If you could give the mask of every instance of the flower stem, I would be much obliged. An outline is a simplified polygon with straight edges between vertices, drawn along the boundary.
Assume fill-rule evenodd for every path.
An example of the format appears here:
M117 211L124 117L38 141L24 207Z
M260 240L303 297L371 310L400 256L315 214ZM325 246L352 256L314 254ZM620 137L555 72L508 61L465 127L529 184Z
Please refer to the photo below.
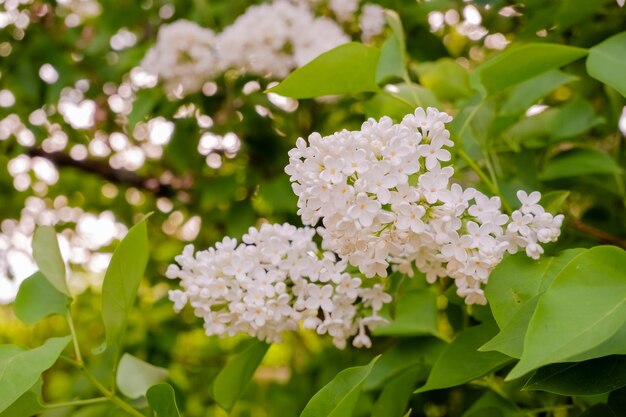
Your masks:
M45 404L43 409L51 409L71 407L81 406L95 404L104 402L109 401L109 397L99 397L95 398L82 400L78 400L66 402L58 403Z
M71 334L75 353L76 359L77 362L82 365L84 362L81 354L76 331L72 317L69 311L68 312L66 316L68 324Z
M127 403L110 390L105 387L85 366L84 364L65 356L61 356L62 359L70 363L81 371L85 376L96 388L100 393L104 395L105 399L109 401L119 408L132 416L139 417L145 417L145 416Z

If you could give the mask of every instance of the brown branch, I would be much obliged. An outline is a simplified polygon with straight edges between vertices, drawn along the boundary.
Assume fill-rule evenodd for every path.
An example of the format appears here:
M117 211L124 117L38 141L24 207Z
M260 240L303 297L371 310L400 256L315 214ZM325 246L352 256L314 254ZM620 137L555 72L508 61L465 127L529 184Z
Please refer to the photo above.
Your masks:
M626 239L621 238L605 231L597 228L577 219L569 219L568 224L570 227L591 237L600 242L608 244L613 245L626 249Z
M28 155L32 157L38 156L46 159L59 167L73 167L85 172L96 174L113 183L131 186L149 191L160 197L172 197L176 194L176 190L170 185L161 183L157 178L144 177L125 169L114 169L106 161L90 160L91 159L78 160L63 152L47 152L39 148L29 148Z

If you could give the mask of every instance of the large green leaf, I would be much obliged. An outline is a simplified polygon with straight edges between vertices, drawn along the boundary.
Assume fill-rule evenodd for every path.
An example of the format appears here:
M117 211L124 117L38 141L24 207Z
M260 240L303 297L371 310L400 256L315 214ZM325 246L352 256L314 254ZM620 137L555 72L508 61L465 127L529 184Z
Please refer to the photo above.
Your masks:
M14 402L10 406L0 413L0 417L28 417L38 415L42 412L43 406L41 399L42 381L41 378L34 386L23 394Z
M578 79L578 77L563 72L558 70L552 70L523 82L514 88L500 110L504 113L521 113L526 111L530 106L534 104L540 99L548 94L560 86Z
M362 366L349 368L342 371L331 381L313 396L301 413L300 417L350 417L352 414L356 405L364 382L370 373L378 358L377 356L369 364Z
M409 368L419 366L426 370L430 370L446 344L439 339L431 338L413 338L402 340L396 345L383 353L377 362L364 383L363 390L371 390L381 388L390 380Z
M55 229L50 226L39 226L35 231L32 242L33 257L39 268L39 269L56 289L65 295L69 295L66 280L66 275L65 264L61 255L56 235Z
M556 142L575 137L604 122L604 118L597 116L591 103L580 99L571 101L561 108L552 120L551 127L551 141Z
M432 90L439 99L452 101L461 98L469 97L472 93L469 81L469 76L467 70L451 58L443 58L434 62L426 62L419 64L416 68L420 82L427 89Z
M590 395L595 395L613 391L626 385L626 355L612 355L583 362L555 364L538 369L526 384L524 390L539 390L567 396Z
M477 349L493 336L498 329L494 322L488 322L480 325L467 328L457 335L450 345L446 347L436 361L425 385L415 392L422 392L461 385L481 377L500 368L510 362L511 358L498 352L479 352Z
M552 283L557 274L573 259L586 251L585 249L572 249L561 252L558 257L543 257L538 260L533 260L522 253L506 257L492 272L485 290L485 293L495 319L501 329L507 325L529 300L545 291Z
M542 180L553 180L562 178L583 176L590 175L606 175L619 174L622 170L618 163L606 153L593 149L583 149L579 148L558 154L547 162L539 177Z
M479 80L488 93L495 93L551 70L558 68L583 57L589 52L585 49L558 44L540 43L532 43L507 49L479 66L472 78Z
M566 358L568 362L580 362L595 358L603 357L614 354L621 355L626 355L626 323L619 329L613 336L591 349Z
M130 229L128 233L115 250L105 276L102 291L102 315L106 333L107 349L110 349L118 355L124 331L126 327L128 315L134 303L137 291L148 261L148 242L146 217Z
M68 307L71 301L71 299L56 289L46 278L41 272L37 272L21 283L13 306L15 314L21 321L31 324L53 314L65 315L68 311Z
M376 82L376 74L380 52L377 48L353 42L339 46L322 54L307 64L293 72L279 84L267 91L284 96L296 98L309 98L327 95L359 93L360 92L375 92L380 90Z
M180 417L180 415L176 402L174 389L167 383L162 383L153 386L148 390L146 395L149 405L155 412L157 417Z
M150 364L127 353L121 357L117 370L116 379L117 385L123 394L132 399L136 399L146 395L146 393L150 387L166 380L168 376L167 370Z
M31 388L39 379L42 373L49 368L55 363L62 352L71 340L70 336L55 338L48 339L41 347L26 351L22 351L18 348L13 347L12 354L2 354L0 361L0 412L5 410ZM8 348L3 348L4 353L8 352Z
M514 379L544 365L564 361L568 358L592 349L609 339L619 331L626 321L626 251L610 246L599 246L588 250L564 267L555 279L552 285L541 297L529 324L524 343L524 349L520 361L506 378Z
M436 297L435 293L427 289L414 289L403 294L397 301L394 318L384 317L390 320L390 323L379 327L374 330L373 334L377 336L388 335L401 336L438 335Z
M230 411L246 388L251 380L253 375L266 353L269 347L267 343L254 339L250 343L244 350L234 356L224 368L219 373L213 383L213 396L216 402L224 409Z
M384 82L391 78L400 78L405 80L409 78L406 68L406 53L405 36L401 20L397 13L391 10L385 10L385 16L386 20L392 31L391 35L386 39L381 48L376 73L376 81L380 83Z
M385 385L372 410L371 417L403 417L410 398L412 396L415 385L426 377L427 372L421 365L416 365L407 369L387 383Z
M589 74L600 81L614 88L626 98L626 77L623 75L626 74L626 32L622 32L607 39L601 43L591 48L586 63L586 67Z
M497 335L479 348L480 351L497 351L514 358L520 358L523 352L524 340L528 326L539 300L539 296L535 296L525 303L522 306L512 318L504 326Z

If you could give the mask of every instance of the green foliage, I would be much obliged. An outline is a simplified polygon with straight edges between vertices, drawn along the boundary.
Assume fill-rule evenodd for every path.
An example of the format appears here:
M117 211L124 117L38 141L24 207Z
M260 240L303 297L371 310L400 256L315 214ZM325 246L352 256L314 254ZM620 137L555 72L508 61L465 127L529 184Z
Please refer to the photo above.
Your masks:
M55 363L62 352L70 341L70 336L54 338L48 340L41 346L32 350L24 351L2 345L3 349L0 350L0 412L4 411L30 389L40 378L42 373L48 369Z
M580 48L555 44L537 44L533 43L512 48L505 51L479 66L472 76L490 93L498 92L549 71L563 66L587 55L587 51Z
M57 290L66 295L69 295L66 282L66 275L65 264L61 255L55 231L53 227L47 226L39 226L35 231L32 243L33 256L40 270L44 275Z
M626 252L618 248L607 246L600 246L588 250L577 257L558 272L552 284L540 298L528 326L524 342L524 350L519 362L507 377L511 379L519 377L540 366L562 361L597 347L617 333L626 321L626 276L624 272L626 265Z
M523 388L527 390L540 390L555 393L561 395L597 395L613 391L626 385L626 355L613 355L581 362L548 365L537 370Z
M147 391L146 395L149 405L155 412L158 417L179 417L180 415L177 404L176 403L174 390L168 383L162 383L153 386Z
M378 356L366 365L346 369L340 372L335 378L312 397L302 412L301 417L348 417L352 415L357 404L362 387L365 381L372 370L378 358Z
M432 368L425 385L418 389L416 393L456 386L475 380L498 369L511 362L511 358L498 352L481 352L477 350L496 330L495 324L489 323L483 323L466 329L457 335L455 339L443 350Z
M398 298L395 307L395 314L389 324L380 327L374 330L374 334L378 336L398 336L439 335L439 331L437 325L437 319L436 296L433 292L427 289L413 289L403 294Z
M125 238L119 244L114 253L104 278L102 290L102 316L106 332L106 342L108 348L118 356L130 311L134 304L138 288L148 261L148 242L146 218L144 218L130 229Z
M14 311L17 317L22 321L26 323L32 324L53 314L63 315L67 314L71 299L57 290L46 278L41 272L37 272L22 283L13 306Z
M388 79L399 78L404 80L408 80L408 73L406 67L406 54L405 35L400 18L396 12L388 10L385 13L386 20L392 32L382 45L380 50L380 54L376 71L376 82L380 84Z
M626 98L626 81L623 74L626 70L626 31L609 38L590 49L588 58L586 63L588 72L591 76L608 85L614 88L622 94Z
M0 341L0 364L0 417L60 417L141 416L174 417L259 416L568 417L624 417L626 390L626 256L626 193L624 138L619 124L626 100L626 37L623 11L614 0L529 0L525 2L440 0L418 1L383 0L386 25L382 33L360 44L357 19L341 23L352 41L314 59L282 80L229 70L207 83L205 92L178 97L155 87L117 93L136 96L129 114L110 111L118 88L142 59L162 23L186 18L220 32L251 4L243 0L172 1L173 17L164 2L119 2L100 0L102 14L69 28L59 2L38 1L23 7L32 22L26 31L5 28L0 35L0 91L10 90L17 101L0 113L17 115L34 137L0 137L0 186L3 236L15 226L13 221L31 209L29 198L49 208L67 203L89 214L109 211L128 226L142 213L156 211L149 224L141 219L120 243L108 241L100 250L108 252L117 246L101 287L101 276L72 263L81 253L62 257L56 233L62 234L61 247L74 236L66 219L28 218L34 257L39 271L24 281L11 308L0 307ZM548 212L565 214L561 240L547 246L539 261L520 253L506 256L490 276L485 291L489 305L466 307L448 278L426 288L423 277L410 278L396 270L387 282L394 301L380 313L390 322L372 331L373 348L336 350L324 336L303 331L285 334L285 342L273 346L253 340L207 338L192 307L175 316L166 294L174 285L163 277L167 266L188 242L200 250L228 236L237 237L261 221L299 223L296 200L283 170L296 137L356 128L368 117L401 119L418 107L439 107L455 117L452 127L454 181L500 198L508 212L517 208L516 190L541 190L541 204ZM116 154L112 133L124 133L133 149L151 146L141 137L143 123L158 117L175 122L174 133L159 156L151 157L137 170L126 170L91 152L97 136ZM73 130L56 110L62 89L87 79L91 87L83 95L97 104L94 128ZM225 135L233 131L240 141L238 152L215 151L221 166L213 169L197 151L203 134ZM19 177L6 167L18 156L47 159L59 169L59 181L45 185L34 169ZM35 109L44 109L49 123L67 134L67 147L47 156L50 132L28 120ZM471 13L471 7L478 11L487 35L478 40L466 36L468 28L448 23ZM111 36L125 29L136 35L136 45L120 50L112 48ZM58 82L43 83L37 70L48 62L59 71ZM266 91L286 97L324 99L293 101L288 108L261 92L275 81L280 83ZM488 39L499 34L512 43L502 51L488 47ZM314 12L334 19L326 0ZM25 175L32 186L16 192ZM189 233L192 218L200 221L195 234ZM430 27L440 16L446 23L436 30ZM199 126L200 115L210 116L210 123ZM85 159L76 158L82 148L89 150ZM16 346L42 346L27 351ZM259 91L247 91L258 81Z
M221 407L229 411L232 409L238 399L243 393L249 384L252 377L269 348L269 344L256 340L252 340L244 349L233 357L226 366L222 369L213 382L212 394L215 400Z
M324 53L307 64L293 72L278 85L267 91L288 97L299 98L307 98L338 94L346 94L364 92L374 92L379 90L376 80L380 52L378 48L357 43L348 43Z

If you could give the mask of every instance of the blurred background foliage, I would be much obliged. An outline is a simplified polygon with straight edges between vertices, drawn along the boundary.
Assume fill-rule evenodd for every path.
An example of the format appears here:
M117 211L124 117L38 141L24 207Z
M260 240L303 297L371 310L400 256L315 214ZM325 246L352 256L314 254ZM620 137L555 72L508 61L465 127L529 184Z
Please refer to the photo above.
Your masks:
M161 1L99 0L97 14L82 13L71 8L71 2L34 1L19 5L31 23L23 28L8 23L0 31L0 216L3 234L15 237L16 223L35 198L48 207L79 207L83 213L113 212L115 221L129 227L145 213L154 212L149 222L150 260L128 328L125 350L155 365L167 368L184 416L227 416L211 399L210 383L242 340L209 338L189 309L175 315L166 294L172 284L164 278L165 268L189 241L202 249L227 236L238 237L260 221L300 223L289 181L283 170L296 138L317 131L325 134L358 127L367 117L400 116L413 111L408 105L374 94L297 101L262 93L275 80L227 71L196 94L169 99L160 85L129 92L128 78L153 43L160 24L184 18L218 31L233 22L253 2L240 0ZM397 11L405 28L410 80L421 102L455 114L452 134L471 157L490 172L504 195L512 200L516 189L570 192L554 194L557 209L568 214L562 237L549 251L606 243L626 245L624 166L624 96L587 75L582 59L481 100L472 82L473 69L510 43L548 42L588 48L625 29L625 11L613 0L526 0L520 3L504 0L378 1L382 6ZM365 363L380 352L434 343L434 337L376 337L372 350L337 350L324 338L305 332L287 335L285 343L272 346L245 394L230 416L297 416L314 393L344 368ZM98 348L104 337L99 310L101 273L90 272L85 262L74 265L73 292L82 293L71 306L85 352ZM472 413L470 406L489 389L477 384L412 396L408 405L414 416L506 415ZM34 325L23 325L15 318L10 305L0 306L0 342L32 347L53 336L67 333L65 320L56 316ZM579 399L581 406L555 394L518 392L520 386L505 385L515 402L535 411L527 415L573 416L598 398ZM444 286L434 288L441 330L450 335L470 322L480 322L490 311L481 307L468 309ZM51 402L94 395L90 383L61 362L46 374L44 398ZM94 101L93 124L77 129L56 108L66 88L79 89L85 100ZM173 132L147 146L137 138L137 129L160 117L173 123ZM49 411L45 416L82 416L117 415L115 409L98 405L78 409ZM355 416L370 415L385 383L363 393ZM15 288L6 282L21 279L4 266L3 300L8 303ZM459 160L459 183L473 184L479 179ZM113 155L131 146L143 150L138 163L129 156L113 160ZM412 387L425 376L408 373L395 385ZM109 145L109 152L92 152L91 143L99 136ZM111 252L120 236L114 234L95 251ZM60 146L46 142L55 130L66 132ZM59 232L80 222L55 218ZM358 40L356 24L345 22L345 30ZM17 128L12 115L17 115L32 136ZM36 109L46 112L46 124L37 123ZM31 170L16 167L15 160L31 163ZM98 375L98 355L88 355ZM118 151L112 133L123 134ZM388 31L371 41L380 45ZM113 223L94 223L99 227L111 228ZM49 168L34 169L39 162Z

